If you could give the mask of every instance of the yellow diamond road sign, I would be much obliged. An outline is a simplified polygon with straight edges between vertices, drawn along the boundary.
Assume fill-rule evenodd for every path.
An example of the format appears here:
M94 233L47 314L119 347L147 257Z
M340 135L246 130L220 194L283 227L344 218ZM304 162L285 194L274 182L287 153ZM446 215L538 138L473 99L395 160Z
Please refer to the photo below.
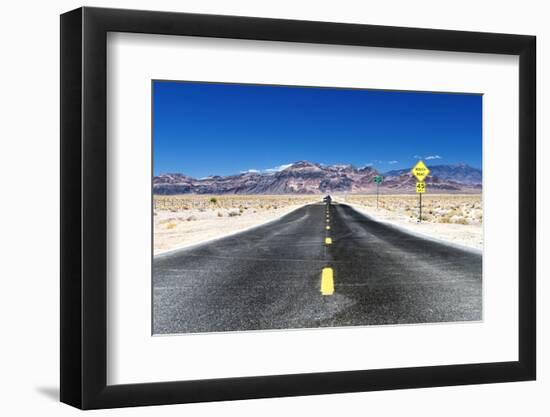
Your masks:
M426 166L422 160L421 160L417 162L417 164L412 168L411 172L416 178L419 182L423 182L430 172L430 171L427 166Z

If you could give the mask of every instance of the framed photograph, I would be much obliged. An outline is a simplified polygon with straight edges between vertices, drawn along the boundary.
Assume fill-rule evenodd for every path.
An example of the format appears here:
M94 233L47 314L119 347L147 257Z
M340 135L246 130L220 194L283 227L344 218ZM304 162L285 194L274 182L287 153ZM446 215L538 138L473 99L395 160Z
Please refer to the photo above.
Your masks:
M228 16L91 8L84 7L61 15L61 402L86 409L534 380L536 375L536 254L535 37L529 36Z

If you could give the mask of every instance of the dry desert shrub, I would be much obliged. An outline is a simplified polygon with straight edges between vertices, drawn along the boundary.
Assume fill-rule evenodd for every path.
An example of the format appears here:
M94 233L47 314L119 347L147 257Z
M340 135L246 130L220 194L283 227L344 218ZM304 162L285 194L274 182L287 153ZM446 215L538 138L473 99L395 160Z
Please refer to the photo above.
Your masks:
M483 220L482 198L480 194L470 195L456 195L452 194L444 195L436 195L424 194L422 201L422 220L427 222L436 223L461 224L463 225L472 224L482 224ZM419 212L419 197L416 195L380 195L378 209L394 213L408 218L413 220L418 218ZM343 198L347 202L370 208L376 208L376 196L370 195L350 195Z
M154 211L161 211L177 212L185 210L196 210L202 213L213 211L217 213L220 209L227 210L238 209L243 213L246 211L256 211L276 209L290 206L299 205L315 202L319 202L322 196L286 195L222 195L218 196L206 195L178 195L170 196L154 195Z

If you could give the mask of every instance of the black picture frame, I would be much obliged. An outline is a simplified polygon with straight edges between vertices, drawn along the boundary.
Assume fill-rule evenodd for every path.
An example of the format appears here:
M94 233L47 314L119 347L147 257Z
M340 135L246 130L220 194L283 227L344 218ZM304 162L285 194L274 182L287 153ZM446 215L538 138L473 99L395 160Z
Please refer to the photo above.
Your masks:
M61 401L82 409L89 409L275 397L532 380L536 377L536 38L531 36L304 21L83 7L61 15L61 182ZM248 377L108 386L106 382L107 352L107 284L107 172L106 49L108 32L120 32L345 45L518 55L519 59L519 240L519 361L388 369Z

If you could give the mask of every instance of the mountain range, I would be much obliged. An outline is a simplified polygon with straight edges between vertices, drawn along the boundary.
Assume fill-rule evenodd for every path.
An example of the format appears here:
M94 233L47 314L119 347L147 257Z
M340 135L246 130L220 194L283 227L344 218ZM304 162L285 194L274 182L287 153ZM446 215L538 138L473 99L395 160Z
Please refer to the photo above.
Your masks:
M226 176L211 176L206 178L196 179L180 173L162 174L153 178L153 193L160 195L191 194L287 194L370 193L376 190L375 176L382 175L383 181L379 189L382 194L414 193L416 180L408 169L396 170L380 173L373 167L364 167L358 168L348 164L327 165L305 161L298 161L277 172L248 172ZM465 164L429 166L430 174L425 180L428 192L451 193L480 193L482 189L482 171Z

